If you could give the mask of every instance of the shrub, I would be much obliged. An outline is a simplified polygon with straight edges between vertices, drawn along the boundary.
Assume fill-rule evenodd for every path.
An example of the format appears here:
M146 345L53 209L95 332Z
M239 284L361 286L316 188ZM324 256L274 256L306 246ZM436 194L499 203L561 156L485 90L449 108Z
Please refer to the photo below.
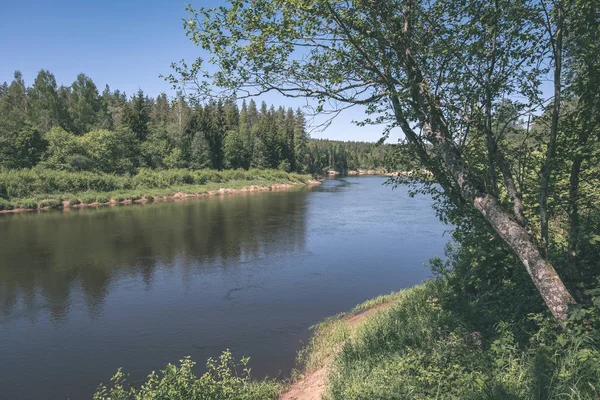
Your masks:
M0 168L28 168L36 164L39 160L41 155L47 143L42 138L39 131L27 122L10 122L5 118L0 119Z
M90 160L95 170L99 172L114 173L120 173L131 172L136 166L136 156L139 152L139 144L134 135L129 129L116 131L100 130L92 131L86 134L79 139L81 147L85 150L85 154Z
M81 158L88 160L84 155L85 152L76 136L57 126L52 128L44 137L47 142L47 146L42 158L42 165L49 168L60 170L80 170L85 169Z
M54 198L46 198L48 199L43 199L39 200L38 204L38 208L47 208L45 207L52 208L59 208L62 206L62 202L58 199Z
M110 198L108 196L104 195L97 195L95 199L96 202L101 203L106 203L110 201Z
M92 192L88 193L83 193L79 196L79 200L82 202L80 203L89 204L96 202L97 196L97 194Z
M0 199L0 210L11 210L13 209L13 205L8 200L1 198Z
M156 399L183 400L261 400L276 399L278 395L278 388L275 382L267 380L259 382L250 381L250 370L247 366L249 359L244 357L240 362L242 370L239 374L237 368L230 352L225 350L218 360L209 359L207 363L207 372L198 378L194 374L192 370L195 364L188 357L181 360L179 366L168 364L166 368L158 373L152 372L139 388L128 386L123 372L119 369L111 379L112 383L110 387L101 384L94 396L94 400L152 400Z
M13 200L13 204L14 208L35 209L37 208L38 204L38 203L35 199L27 198L25 199L18 199L14 201Z
M103 192L117 190L128 187L127 177L100 173L82 172L55 171L37 167L32 169L14 170L4 171L0 172L0 193L9 198L19 198L36 195L55 194L69 192L96 191Z

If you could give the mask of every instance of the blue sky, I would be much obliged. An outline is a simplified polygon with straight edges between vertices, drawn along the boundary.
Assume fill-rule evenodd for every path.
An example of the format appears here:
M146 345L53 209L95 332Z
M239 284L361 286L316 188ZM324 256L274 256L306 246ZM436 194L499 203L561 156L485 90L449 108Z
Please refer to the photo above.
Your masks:
M191 61L203 53L185 38L181 18L186 17L185 6L188 1L195 7L219 5L219 0L192 1L166 0L118 0L88 1L62 0L47 1L37 0L23 1L3 0L0 30L0 46L2 57L0 65L0 82L11 81L15 70L20 70L23 74L27 84L31 85L39 69L46 69L54 73L59 84L70 85L80 71L91 77L101 91L107 83L113 89L120 89L130 95L135 93L140 87L148 95L155 96L161 92L173 95L170 85L160 78L159 74L170 74L170 62L184 59ZM357 127L352 123L352 119L362 119L362 110L354 109L341 114L325 132L311 132L312 136L331 139L376 141L381 137L382 127ZM302 100L287 99L276 95L268 95L257 99L296 108L305 104ZM397 132L389 141L395 142L399 136Z

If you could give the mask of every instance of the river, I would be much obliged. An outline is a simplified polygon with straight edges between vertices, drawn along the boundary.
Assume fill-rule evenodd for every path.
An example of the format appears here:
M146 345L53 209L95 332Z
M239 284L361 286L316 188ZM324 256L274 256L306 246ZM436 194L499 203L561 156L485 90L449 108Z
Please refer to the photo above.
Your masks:
M422 282L430 273L422 264L435 255L442 256L445 243L449 240L448 227L439 222L427 196L408 197L408 188L384 186L385 177L347 177L327 180L321 186L283 191L241 194L154 204L0 216L0 397L26 399L89 399L100 382L107 382L119 366L135 381L189 354L199 365L199 374L206 359L229 347L236 358L249 355L253 376L284 377L294 365L296 354L309 337L309 326L372 297Z

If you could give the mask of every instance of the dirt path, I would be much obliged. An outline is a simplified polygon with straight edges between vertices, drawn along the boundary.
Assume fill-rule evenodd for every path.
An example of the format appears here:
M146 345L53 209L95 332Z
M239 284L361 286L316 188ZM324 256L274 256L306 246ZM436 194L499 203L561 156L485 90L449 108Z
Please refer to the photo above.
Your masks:
M333 354L323 362L323 365L306 374L300 379L295 382L280 396L280 400L320 400L325 393L327 388L327 379L329 372L329 365L333 356ZM355 328L362 324L368 317L379 311L384 310L392 306L395 302L389 302L381 304L357 314L343 319L351 328ZM336 353L342 349L342 343L334 353Z

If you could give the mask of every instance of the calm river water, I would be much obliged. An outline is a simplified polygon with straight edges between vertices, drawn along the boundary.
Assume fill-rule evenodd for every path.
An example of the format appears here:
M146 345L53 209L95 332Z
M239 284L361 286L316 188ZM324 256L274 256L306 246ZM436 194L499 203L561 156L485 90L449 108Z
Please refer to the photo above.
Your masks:
M422 264L434 255L442 255L449 228L438 221L427 197L410 198L404 186L392 191L381 177L352 177L329 180L317 187L281 192L256 193L190 200L184 202L0 216L0 397L26 399L88 399L100 382L107 382L120 365L135 381L189 354L199 365L199 373L207 357L216 356L229 347L236 357L249 356L254 377L286 375L294 365L295 355L309 336L308 327L328 316L349 309L368 298L419 283L430 274Z

